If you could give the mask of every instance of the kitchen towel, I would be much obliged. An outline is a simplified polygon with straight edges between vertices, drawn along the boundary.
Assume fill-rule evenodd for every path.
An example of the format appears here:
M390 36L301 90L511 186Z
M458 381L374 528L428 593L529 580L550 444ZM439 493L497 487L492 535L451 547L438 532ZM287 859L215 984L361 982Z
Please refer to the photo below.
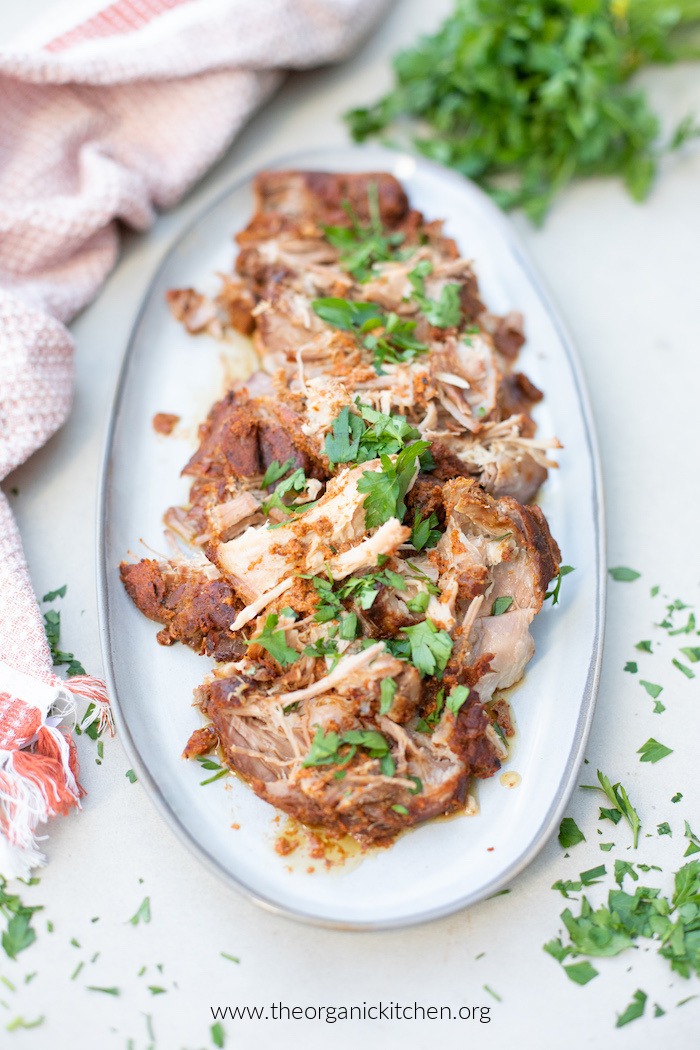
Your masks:
M118 0L109 4L95 0L72 0L48 11L46 18L0 51L0 481L43 445L65 420L70 410L73 384L73 343L65 324L94 297L119 255L119 222L142 231L154 221L158 210L173 206L223 152L254 110L276 89L287 71L339 60L350 53L386 6L386 0ZM112 728L104 683L87 675L61 679L55 672L16 526L6 496L0 491L0 875L24 875L43 860L37 836L44 822L79 805L82 794L72 733L77 695L92 703L91 717Z

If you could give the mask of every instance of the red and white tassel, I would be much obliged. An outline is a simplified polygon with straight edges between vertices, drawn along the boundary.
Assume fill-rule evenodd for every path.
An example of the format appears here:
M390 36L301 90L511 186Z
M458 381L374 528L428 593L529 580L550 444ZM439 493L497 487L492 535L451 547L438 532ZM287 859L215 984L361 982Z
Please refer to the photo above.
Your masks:
M45 862L39 846L38 827L54 816L67 814L73 807L80 808L80 799L85 794L78 781L77 753L69 732L75 721L76 696L81 696L95 706L86 726L99 719L99 728L113 728L104 682L90 676L77 676L66 681L54 677L51 685L0 662L0 871L5 877L26 876L32 868ZM61 721L69 723L65 730L60 725Z
M80 729L84 730L98 720L98 733L102 733L106 728L114 736L114 725L105 683L96 677L87 675L77 675L65 680L64 685L75 696L80 696L90 701L94 706L94 711L80 722Z

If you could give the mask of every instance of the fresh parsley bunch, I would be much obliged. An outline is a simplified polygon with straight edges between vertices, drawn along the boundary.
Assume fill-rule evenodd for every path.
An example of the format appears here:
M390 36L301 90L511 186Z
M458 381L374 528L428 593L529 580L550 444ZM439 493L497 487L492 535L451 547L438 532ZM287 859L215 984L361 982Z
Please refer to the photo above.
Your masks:
M394 89L371 107L356 109L345 115L356 141L397 126L397 120L409 117L420 130L412 141L421 152L479 182L504 208L523 207L533 221L542 222L556 192L577 176L619 175L637 201L646 197L657 168L659 122L641 91L630 89L626 81L644 64L700 57L700 3L696 0L524 0L511 4L497 0L458 0L454 11L434 36L423 37L416 46L397 55L394 61L396 81ZM691 119L681 123L670 144L673 149L700 131Z

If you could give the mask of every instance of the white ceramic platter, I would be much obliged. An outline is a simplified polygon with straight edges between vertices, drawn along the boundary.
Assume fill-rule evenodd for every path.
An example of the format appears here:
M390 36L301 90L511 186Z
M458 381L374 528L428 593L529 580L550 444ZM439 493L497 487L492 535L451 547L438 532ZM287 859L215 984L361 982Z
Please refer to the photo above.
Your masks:
M118 563L130 554L137 558L165 550L161 518L166 507L187 500L188 482L178 475L194 447L197 426L231 374L247 373L246 344L228 346L204 336L192 338L170 316L163 297L168 288L194 286L206 291L216 289L215 271L230 271L236 251L231 236L248 222L252 207L251 179L236 184L185 231L167 255L147 292L127 350L106 442L100 508L99 564L101 628L105 666L121 738L147 791L183 842L238 889L269 908L309 922L347 928L397 927L438 917L475 902L510 884L556 829L577 775L593 712L603 633L604 595L604 536L600 471L589 406L573 348L508 221L476 186L435 165L379 148L351 148L284 158L272 167L341 171L386 170L400 178L412 201L429 219L444 217L463 254L473 259L485 302L493 311L523 310L528 340L518 364L547 395L537 412L541 435L557 434L565 447L540 499L566 563L577 567L564 581L560 606L544 609L533 625L537 650L523 683L511 698L519 732L506 769L520 774L520 786L508 789L498 775L478 786L479 814L430 823L404 835L392 847L328 872L318 863L313 873L274 852L274 841L280 830L275 811L233 776L202 788L200 765L179 758L187 738L202 721L191 705L192 691L209 669L209 662L182 646L162 648L155 641L156 628L128 599L118 578ZM183 421L171 437L157 436L150 421L156 412L175 412Z

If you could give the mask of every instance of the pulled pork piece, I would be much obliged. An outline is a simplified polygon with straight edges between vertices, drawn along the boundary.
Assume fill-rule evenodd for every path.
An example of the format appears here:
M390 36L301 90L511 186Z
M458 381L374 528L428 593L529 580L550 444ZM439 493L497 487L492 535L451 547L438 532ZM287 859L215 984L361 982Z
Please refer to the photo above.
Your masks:
M329 481L324 494L316 505L294 519L273 528L267 525L257 528L250 528L233 542L210 545L206 553L226 576L246 604L254 602L292 573L316 573L328 562L334 578L339 579L366 566L376 565L379 556L392 554L410 535L410 531L393 518L381 526L374 535L365 537L364 495L359 492L358 485L364 473L382 471L380 460L373 460L353 469L345 470Z
M198 653L212 657L219 661L228 661L242 656L246 646L230 631L229 626L241 604L230 584L219 578L213 566L194 566L183 561L178 563L145 559L137 563L121 562L120 575L126 590L135 605L150 619L164 626L157 636L158 643L165 645L182 642Z
M478 677L478 690L481 700L486 702L496 689L509 687L519 680L535 649L528 627L543 603L547 585L558 573L560 553L540 508L522 506L509 497L494 501L472 479L460 478L446 483L443 490L447 529L429 558L440 568L438 584L443 594L454 595L453 620L448 629L454 630L455 644L448 668L461 681L460 673L466 668L480 666L488 659L489 669Z
M306 824L319 825L332 834L350 834L363 844L388 844L402 829L463 806L470 776L486 777L498 770L503 752L485 710L476 698L464 705L457 715L447 709L433 734L417 731L415 713L420 685L418 675L377 646L349 659L341 674L336 671L310 689L280 692L280 680L276 680L274 694L264 691L234 664L213 673L195 693L203 714L211 720L228 764L248 781L258 795ZM381 681L392 676L397 685L393 705L386 715L374 714L379 706Z

